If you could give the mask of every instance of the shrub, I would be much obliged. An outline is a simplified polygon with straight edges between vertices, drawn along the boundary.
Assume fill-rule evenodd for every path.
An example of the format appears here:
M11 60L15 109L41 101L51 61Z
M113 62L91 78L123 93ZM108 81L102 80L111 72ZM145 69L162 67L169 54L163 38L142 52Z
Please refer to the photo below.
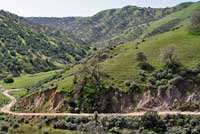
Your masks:
M153 85L155 85L156 81L156 78L154 77L150 77L148 80L148 82L152 84Z
M1 131L6 132L8 132L9 127L8 124L3 124L1 127Z
M163 62L164 62L166 67L172 69L174 71L178 66L179 68L180 64L178 57L176 53L176 47L174 46L169 46L161 50L161 52L160 57Z
M188 73L184 70L181 70L179 74L182 76L186 76L187 74Z
M38 125L38 129L42 129L42 125L43 127L42 123L39 123Z
M145 128L152 128L156 125L154 124L157 124L160 118L158 115L158 113L153 111L149 111L145 113L144 116L141 117L141 119L142 123Z
M49 134L49 131L48 130L44 130L43 134Z
M173 74L172 73L168 73L166 77L166 79L172 79L173 78Z
M14 79L12 77L8 77L4 79L4 83L13 83L14 81Z
M19 124L15 122L13 125L14 130L15 129L19 128Z
M66 124L67 129L70 130L77 130L77 125L75 124L73 124L70 122Z
M146 55L142 52L138 52L137 54L136 52L136 60L139 62L145 62L147 59Z
M144 76L140 76L139 78L143 83L146 79L146 77Z
M138 85L134 82L132 82L129 87L130 87L130 89L135 91L138 92L140 91L140 89Z
M120 132L120 128L118 127L114 127L110 129L109 132L119 134Z
M146 62L141 62L143 63L139 63L138 65L140 68L141 69L147 71L153 71L154 69L154 67L150 64Z
M161 81L157 80L155 85L158 86L162 85L161 84Z
M56 129L67 129L66 122L62 121L58 121L54 123L53 128Z
M110 57L111 56L107 53L103 53L103 55L102 53L100 59L104 60Z
M139 73L140 76L146 77L145 72L144 70L140 70Z
M160 82L161 85L165 85L168 84L168 80L166 79L162 79Z
M163 121L162 121L157 113L158 112L150 111L148 113L147 111L144 115L144 116L141 117L141 122L142 126L146 129L156 131L154 132L162 133L166 131L166 127Z
M198 74L197 75L197 79L199 82L200 78L200 73Z
M191 20L191 25L190 29L192 33L199 34L200 34L200 13L198 12L199 13L194 13Z
M184 78L180 76L178 76L172 79L168 82L171 86L172 85L176 86L177 85L184 80Z
M132 83L128 80L123 83L127 86L130 86L131 84Z

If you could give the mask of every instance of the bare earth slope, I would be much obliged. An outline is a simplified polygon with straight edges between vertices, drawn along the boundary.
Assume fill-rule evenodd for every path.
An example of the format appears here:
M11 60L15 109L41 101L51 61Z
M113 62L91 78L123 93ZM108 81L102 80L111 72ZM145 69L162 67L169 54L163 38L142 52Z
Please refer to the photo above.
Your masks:
M92 116L95 114L89 114L83 113L79 114L67 113L25 113L21 112L23 113L12 112L11 110L12 106L14 106L17 101L15 97L11 96L9 93L13 91L18 91L22 89L5 89L7 90L2 90L4 95L11 99L10 103L6 105L2 108L1 107L0 111L6 114L14 115L19 116ZM162 116L165 115L176 115L180 114L185 115L200 115L200 112L188 112L172 111L161 111L163 112L158 112L158 114ZM145 112L135 112L131 113L124 113L126 114L119 113L103 114L99 114L99 116L141 116L145 114Z

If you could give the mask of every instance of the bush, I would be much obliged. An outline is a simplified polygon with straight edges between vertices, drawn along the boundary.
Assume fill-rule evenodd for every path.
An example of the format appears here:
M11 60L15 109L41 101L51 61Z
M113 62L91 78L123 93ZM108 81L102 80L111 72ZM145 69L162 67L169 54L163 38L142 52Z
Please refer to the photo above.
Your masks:
M172 79L168 82L170 85L174 85L175 86L182 82L184 79L183 77L179 76L176 77Z
M148 129L153 128L157 125L155 124L158 124L160 117L159 117L157 112L151 111L149 111L145 113L144 116L141 117L141 120L144 127Z
M132 83L128 80L123 83L127 86L130 86L131 84Z
M200 34L200 13L199 12L194 14L193 14L191 22L191 27L190 28L191 32L196 34Z
M54 123L53 128L56 129L67 129L66 122L62 121L58 121Z
M19 124L15 122L13 125L14 130L15 129L19 128Z
M166 79L172 79L173 78L173 74L172 73L168 73L166 77Z
M176 68L180 66L180 63L178 57L176 53L176 47L174 46L169 46L161 50L161 52L160 57L162 61L163 61L165 65L168 69L172 69L173 71L175 70L176 72Z
M138 52L137 54L136 52L136 60L139 62L145 62L147 59L146 55L142 52Z
M12 77L8 77L4 79L4 83L13 83L14 81L14 79Z
M152 130L159 133L162 133L166 131L166 127L163 121L162 121L157 113L158 112L150 111L148 113L147 111L144 115L144 116L141 117L141 124L145 129Z
M156 81L156 78L154 77L150 77L149 79L148 77L148 82L152 84L153 85L155 85Z
M162 79L160 82L161 85L165 85L168 84L168 80L166 79Z
M154 67L150 64L146 62L142 63L140 63L137 65L141 68L140 69L147 71L153 71L154 69Z
M114 127L110 129L109 132L113 133L120 134L120 128L118 127Z
M134 82L132 82L129 87L130 89L134 91L139 92L140 90L139 86Z
M42 123L39 123L38 125L38 129L42 129L42 125L43 127Z
M49 134L49 132L50 131L46 130L42 133L45 134Z
M158 86L162 85L161 84L161 81L157 80L155 85Z
M77 130L77 125L76 124L72 124L71 122L67 123L66 122L66 126L68 130Z
M8 132L9 127L8 124L3 124L1 127L1 131L6 132Z

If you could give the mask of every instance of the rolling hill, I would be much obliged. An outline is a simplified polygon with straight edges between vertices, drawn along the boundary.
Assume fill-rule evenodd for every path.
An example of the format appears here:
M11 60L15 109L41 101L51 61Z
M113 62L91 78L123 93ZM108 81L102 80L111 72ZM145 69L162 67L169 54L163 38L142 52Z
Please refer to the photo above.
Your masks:
M33 23L28 22L23 18L5 11L1 10L0 13L0 73L1 74L0 79L5 77L10 74L14 76L18 76L22 73L35 73L44 71L48 71L58 69L65 64L74 63L79 60L86 55L85 49L78 44L73 38L73 37L68 34L61 31L55 30L40 26L32 24Z
M58 111L81 112L92 112L96 111L105 113L114 112L127 112L144 109L171 110L169 109L180 110L188 109L192 111L199 108L199 99L194 96L200 94L199 89L199 78L200 70L199 65L200 53L199 55L200 48L199 44L200 40L199 35L190 32L191 20L192 13L199 13L200 9L200 2L190 4L186 7L176 12L170 14L158 20L151 21L141 36L134 41L127 42L120 45L115 45L106 47L99 50L93 57L89 57L87 61L81 63L75 66L63 73L57 78L49 81L36 88L44 91L38 93L35 89L31 96L26 96L16 107L17 110L26 106L30 108L27 111L34 109L36 111ZM171 64L161 61L161 55L170 52L176 63ZM144 54L146 58L142 62L136 60L136 56L139 52ZM43 98L37 104L33 103L36 97ZM46 98L50 101L41 101Z
M145 31L148 26L150 22L161 19L162 18L173 13L181 10L191 5L193 3L183 3L175 7L162 9L157 8L145 8L133 6L127 6L123 8L119 9L115 9L107 10L100 12L93 16L89 17L84 17L50 18L39 18L35 17L31 18L25 18L34 23L42 25L47 26L52 28L61 29L67 32L72 33L74 37L78 40L80 44L100 46L104 46L114 44L114 45L133 40L137 38Z
M128 6L118 9L105 10L91 17L41 18L24 18L4 11L0 11L0 126L0 133L9 133L60 134L99 133L111 133L164 134L200 134L200 128L200 45L200 2L193 3L189 2L178 5L174 7L156 9L148 7L144 8L132 6Z

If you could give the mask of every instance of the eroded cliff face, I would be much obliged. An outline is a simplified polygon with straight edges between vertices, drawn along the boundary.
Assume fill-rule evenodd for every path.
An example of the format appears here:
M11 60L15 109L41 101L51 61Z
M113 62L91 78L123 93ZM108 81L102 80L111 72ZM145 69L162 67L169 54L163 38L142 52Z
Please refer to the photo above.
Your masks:
M56 91L56 89L50 89L39 93L35 93L20 100L18 102L12 110L16 110L28 112L68 112L77 113L81 112L90 113L97 111L101 113L108 113L127 112L134 111L134 109L136 105L135 101L139 96L133 92L125 93L119 91L113 90L108 90L103 92L99 94L90 94L90 95L78 92L75 92L70 95L67 95Z
M136 110L146 109L150 109L162 111L166 110L193 110L191 111L199 110L200 98L200 85L196 83L195 84L192 80L186 79L181 79L183 80L179 80L175 85L165 86L159 86L157 89L147 88L142 97L137 105ZM184 107L188 107L186 108L184 109Z
M115 89L106 90L98 94L84 94L84 91L75 92L69 95L64 94L59 92L55 89L51 89L38 93L33 94L20 100L15 107L15 109L21 110L29 112L73 112L77 113L81 112L90 113L97 111L100 113L122 113L145 110L157 110L161 111L168 110L180 110L184 111L187 110L194 111L199 110L200 98L200 84L194 83L191 79L178 79L173 85L164 86L160 86L156 88L151 86L147 86L143 92L137 92L131 91L127 93L120 92Z
M26 111L24 112L55 112L59 111L65 107L63 107L64 101L64 95L56 91L56 88L48 90L42 92L34 93L31 95L24 98L20 99L16 106L15 105L14 109Z

